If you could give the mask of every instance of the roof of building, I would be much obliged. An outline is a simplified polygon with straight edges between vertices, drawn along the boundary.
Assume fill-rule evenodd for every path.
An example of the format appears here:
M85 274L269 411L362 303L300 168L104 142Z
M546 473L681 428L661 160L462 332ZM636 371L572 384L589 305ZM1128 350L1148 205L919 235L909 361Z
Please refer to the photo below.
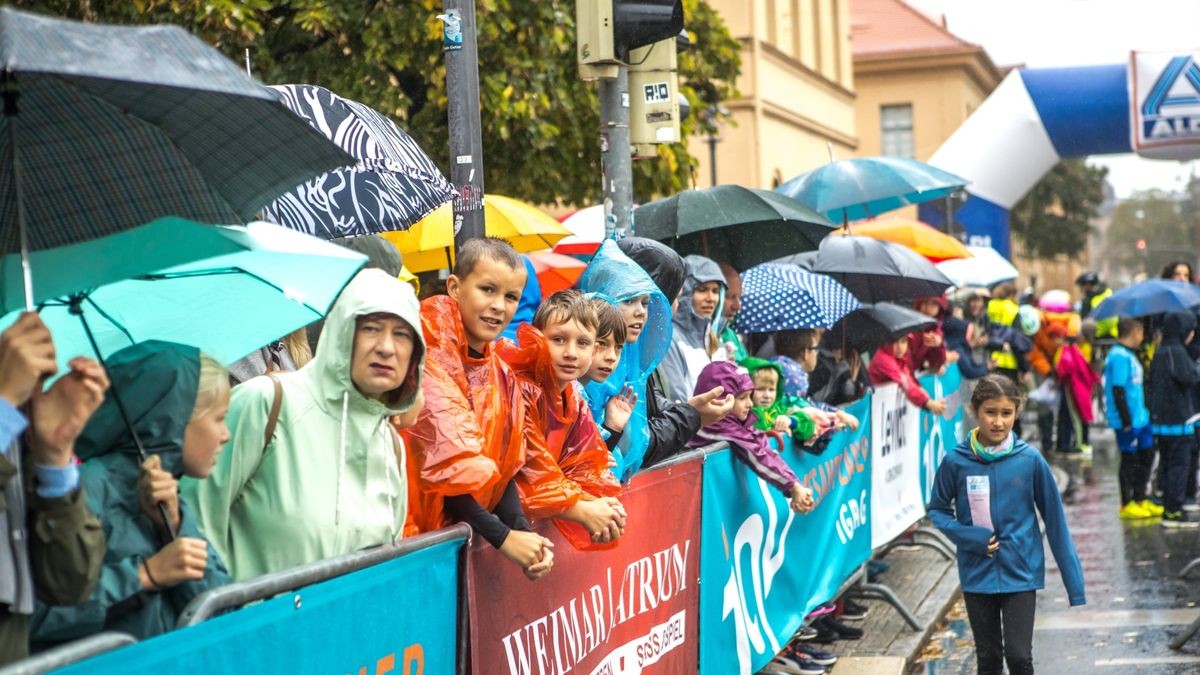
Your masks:
M982 47L964 40L953 34L943 25L901 0L851 0L851 45L854 58L925 53L945 53L982 51Z

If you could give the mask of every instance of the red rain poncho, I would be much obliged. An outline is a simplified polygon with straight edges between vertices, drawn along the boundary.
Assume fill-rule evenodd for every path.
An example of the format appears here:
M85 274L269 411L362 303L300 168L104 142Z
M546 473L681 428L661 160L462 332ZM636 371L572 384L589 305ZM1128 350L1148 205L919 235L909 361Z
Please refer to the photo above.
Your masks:
M525 462L524 441L527 426L518 378L489 344L482 358L470 358L457 302L449 296L436 296L422 301L421 316L427 352L423 382L424 407L414 425L403 431L408 450L409 505L410 521L405 534L432 531L451 523L443 508L443 497L469 494L488 511L496 507L506 487Z
M558 385L550 359L548 344L542 333L531 325L522 325L518 330L519 346L503 339L496 350L520 377L520 386L524 399L527 424L525 464L517 476L523 507L531 518L552 518L561 514L581 499L617 496L622 489L611 470L615 463L579 390L572 384L557 395ZM577 523L555 520L556 524L577 548L593 547L589 536Z

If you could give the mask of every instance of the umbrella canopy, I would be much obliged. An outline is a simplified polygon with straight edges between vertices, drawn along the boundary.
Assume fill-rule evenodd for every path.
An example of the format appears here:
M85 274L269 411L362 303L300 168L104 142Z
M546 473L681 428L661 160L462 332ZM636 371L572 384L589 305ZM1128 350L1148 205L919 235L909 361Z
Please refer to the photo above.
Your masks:
M1200 288L1188 282L1156 279L1141 282L1116 292L1102 302L1091 315L1097 319L1113 317L1138 317L1193 309L1200 306Z
M5 113L0 121L0 254L21 251L19 224L28 223L28 250L46 249L113 234L171 214L207 223L243 223L251 220L270 200L315 175L352 162L352 158L282 106L273 92L258 84L217 51L180 28L171 26L123 27L79 23L0 7L0 57L7 81Z
M506 240L520 253L550 248L572 233L553 218L529 204L499 195L487 195L483 198L486 235ZM447 202L406 231L381 233L383 237L393 243L400 252L405 267L414 273L453 267L454 232L452 206Z
M808 328L829 328L845 315L859 307L860 303L840 284L829 277L804 271L793 265L766 263L750 268L742 275L743 287L740 310L737 317L737 330L747 333L759 333Z
M587 264L576 258L546 250L530 252L526 254L533 265L544 298L558 291L571 288L578 280L586 268Z
M931 328L937 325L936 319L914 310L891 303L882 303L864 305L842 318L822 339L827 346L836 348L844 345L858 351L870 351L885 343L892 342L912 332Z
M95 356L78 315L71 314L72 299L76 299L96 339L102 358L131 344L154 339L193 345L226 365L288 333L322 318L343 288L365 262L366 256L271 223L252 223L246 226L204 227L189 233L190 241L209 238L200 244L211 250L228 250L226 253L95 287L87 292L43 302L39 312L53 335L60 368L76 355ZM15 321L20 312L12 311L0 320L0 330ZM92 243L102 252L110 250L102 239Z
M968 258L972 255L965 245L957 239L921 221L897 217L888 218L857 224L851 229L854 234L880 240L898 243L911 249L935 263L943 260Z
M601 203L578 210L564 217L560 221L572 234L558 242L554 247L554 252L559 254L589 256L594 255L605 237L605 225L604 208Z
M830 276L839 281L861 301L874 303L891 300L940 295L953 284L930 262L912 250L898 244L857 236L831 236L821 243L813 271Z
M781 254L812 250L836 227L824 217L792 199L767 190L750 189L734 185L720 185L701 190L687 190L667 198L644 204L633 214L635 235L665 242L682 255L698 254L729 263L740 270L777 258Z
M944 261L937 264L937 268L958 287L978 286L983 287L990 287L1002 282L1016 279L1020 274L1012 264L993 248L985 246L967 246L968 251L972 254L970 258Z
M413 139L386 116L359 102L343 98L325 88L312 85L291 84L272 87L287 107L316 130L334 142L357 161L353 166L337 168L298 185L263 208L263 219L326 239L407 229L442 204L453 199L454 190L432 161Z
M818 256L818 251L813 250L786 256L770 261L779 264L798 265L801 269L808 271L812 271Z
M968 184L968 180L916 160L897 157L866 157L835 161L803 174L778 187L777 191L793 198L837 222L843 222L873 217L904 206L922 203L944 197Z

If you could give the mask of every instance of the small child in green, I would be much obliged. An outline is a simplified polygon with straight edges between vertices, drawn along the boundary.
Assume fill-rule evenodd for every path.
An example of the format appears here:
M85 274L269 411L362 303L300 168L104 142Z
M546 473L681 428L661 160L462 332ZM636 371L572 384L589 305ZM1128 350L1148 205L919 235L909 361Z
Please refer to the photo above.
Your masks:
M830 420L830 415L814 407L806 400L784 396L781 367L764 359L749 357L739 362L749 373L755 385L752 397L753 409L757 417L756 428L765 432L791 433L795 442L802 445L810 442L836 423L836 419Z

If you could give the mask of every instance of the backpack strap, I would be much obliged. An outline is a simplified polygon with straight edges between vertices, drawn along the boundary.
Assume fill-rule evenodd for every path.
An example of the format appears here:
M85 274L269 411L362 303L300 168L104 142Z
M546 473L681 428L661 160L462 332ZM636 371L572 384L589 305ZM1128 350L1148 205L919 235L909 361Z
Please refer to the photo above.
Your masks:
M281 382L276 375L268 372L267 376L271 379L274 389L274 398L270 409L268 418L264 433L263 448L264 453L272 440L280 416L283 396L283 391Z

